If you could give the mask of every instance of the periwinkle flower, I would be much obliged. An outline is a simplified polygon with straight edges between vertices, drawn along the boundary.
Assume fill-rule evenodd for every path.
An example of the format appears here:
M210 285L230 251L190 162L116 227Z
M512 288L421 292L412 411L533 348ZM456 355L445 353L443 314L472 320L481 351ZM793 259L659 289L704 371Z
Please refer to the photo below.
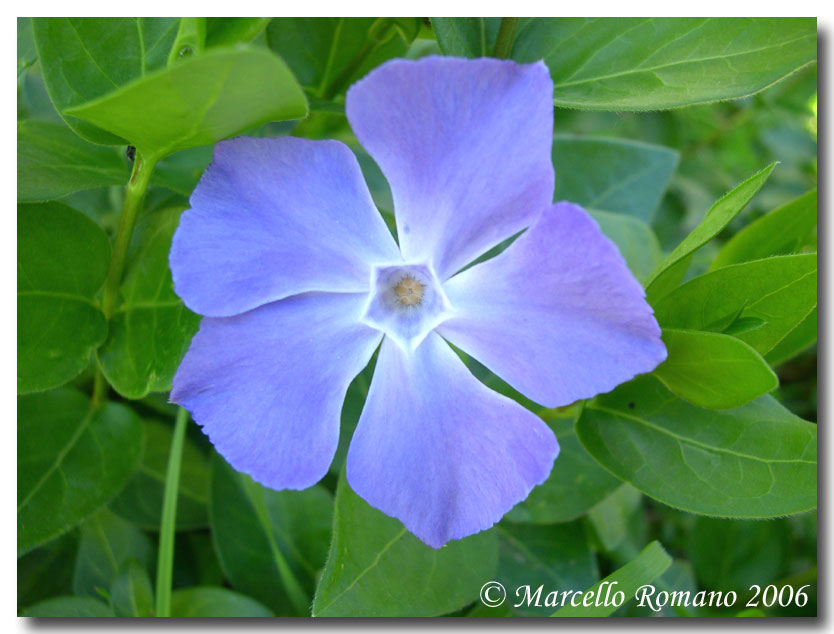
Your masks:
M371 505L396 518L432 548L490 527L548 476L560 448L551 430L533 413L477 381L446 341L460 348L530 399L552 408L606 391L639 373L650 371L667 355L642 289L613 245L579 206L564 202L553 205L552 126L552 83L544 63L525 65L491 59L469 60L431 57L416 61L396 60L379 67L352 87L346 97L346 115L357 137L386 175L393 195L399 245L376 210L353 153L342 143L291 138L239 138L219 143L174 237L170 258L176 290L189 308L205 316L175 377L171 399L187 408L229 463L268 487L298 489L313 485L325 475L338 445L340 414L348 386L379 348L374 376L347 456L346 475L351 487ZM465 268L495 245L524 231L501 255Z

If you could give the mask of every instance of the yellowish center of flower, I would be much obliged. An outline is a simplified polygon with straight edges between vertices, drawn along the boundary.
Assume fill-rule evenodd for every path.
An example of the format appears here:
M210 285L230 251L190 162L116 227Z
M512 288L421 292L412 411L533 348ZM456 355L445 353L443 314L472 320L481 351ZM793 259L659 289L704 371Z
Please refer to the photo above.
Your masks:
M397 301L404 306L413 306L419 304L422 300L424 292L424 287L422 283L410 275L406 275L394 286L394 291Z

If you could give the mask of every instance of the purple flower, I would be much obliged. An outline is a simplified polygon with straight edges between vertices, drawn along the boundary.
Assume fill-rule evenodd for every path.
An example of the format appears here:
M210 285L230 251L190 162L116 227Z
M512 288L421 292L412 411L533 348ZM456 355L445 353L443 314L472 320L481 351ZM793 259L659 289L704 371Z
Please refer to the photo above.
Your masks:
M346 471L350 486L371 505L396 518L432 548L490 527L548 476L559 449L552 431L534 414L476 380L446 341L460 347L529 398L551 408L591 397L656 366L666 355L652 311L614 245L580 207L564 202L553 205L552 128L552 83L544 63L525 65L490 59L429 58L388 62L354 85L347 94L346 114L356 136L382 169L392 189L399 247L374 206L354 155L342 143L291 138L239 138L219 143L174 237L170 258L176 290L189 308L205 316L175 377L171 399L187 408L229 463L268 487L301 489L324 477L337 449L341 408L348 386L379 346L379 357L365 406L348 451ZM503 254L460 271L498 243L527 229Z

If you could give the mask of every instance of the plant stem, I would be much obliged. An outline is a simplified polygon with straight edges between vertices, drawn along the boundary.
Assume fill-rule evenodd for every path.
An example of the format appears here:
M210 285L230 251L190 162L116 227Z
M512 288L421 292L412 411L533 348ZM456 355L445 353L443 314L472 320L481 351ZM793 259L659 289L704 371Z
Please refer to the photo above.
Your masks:
M141 205L152 172L156 163L156 158L144 159L137 151L131 175L127 187L122 211L113 246L108 274L102 297L102 310L108 321L116 307L128 249L138 211ZM92 398L95 407L103 404L107 396L108 384L99 365L96 365Z
M515 28L518 21L518 17L503 17L501 21L493 52L493 56L497 58L504 59L508 58L512 50Z
M177 503L183 446L188 418L188 412L181 407L177 414L167 466L160 530L156 585L155 615L159 617L169 617L171 609L172 571L173 566Z

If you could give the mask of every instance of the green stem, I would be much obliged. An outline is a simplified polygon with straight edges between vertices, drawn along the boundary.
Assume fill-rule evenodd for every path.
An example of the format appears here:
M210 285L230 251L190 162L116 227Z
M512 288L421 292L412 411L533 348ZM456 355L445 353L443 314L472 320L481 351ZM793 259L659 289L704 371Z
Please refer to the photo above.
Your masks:
M501 21L493 52L493 56L497 58L505 59L509 57L512 50L514 39L515 28L519 18L515 17L503 17Z
M156 605L155 614L159 617L170 617L171 606L172 574L173 567L176 515L182 454L188 417L188 412L181 407L177 414L168 461L163 502L160 530L156 588Z

